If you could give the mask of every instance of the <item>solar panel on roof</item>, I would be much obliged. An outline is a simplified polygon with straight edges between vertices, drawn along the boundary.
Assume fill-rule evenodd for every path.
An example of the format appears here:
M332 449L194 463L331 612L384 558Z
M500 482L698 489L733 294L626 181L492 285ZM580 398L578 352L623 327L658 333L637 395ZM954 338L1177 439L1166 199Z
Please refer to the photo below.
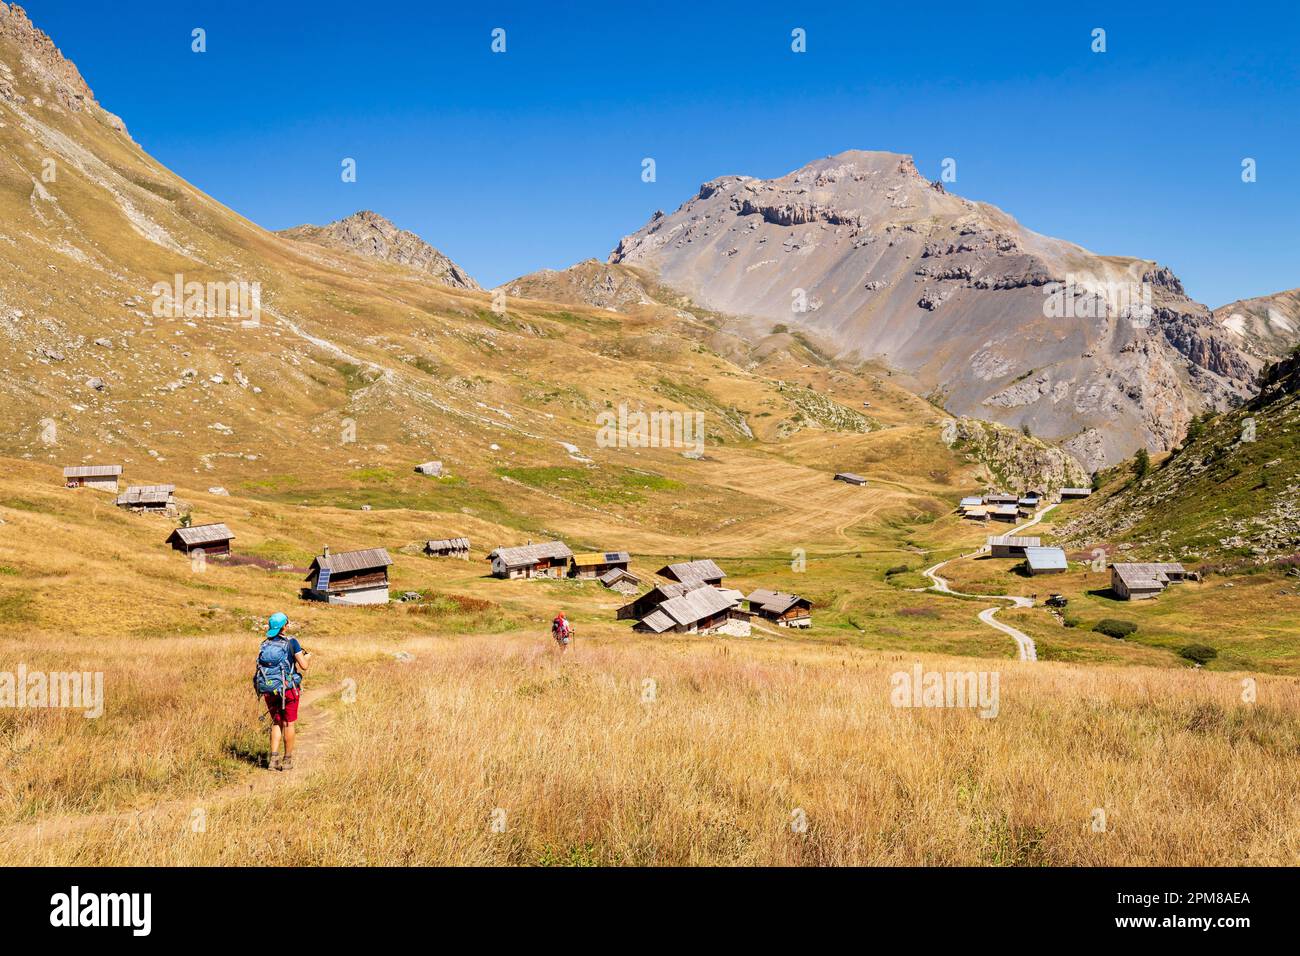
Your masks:
M606 552L605 555L605 560L608 562L612 562L620 560L621 556L619 552Z

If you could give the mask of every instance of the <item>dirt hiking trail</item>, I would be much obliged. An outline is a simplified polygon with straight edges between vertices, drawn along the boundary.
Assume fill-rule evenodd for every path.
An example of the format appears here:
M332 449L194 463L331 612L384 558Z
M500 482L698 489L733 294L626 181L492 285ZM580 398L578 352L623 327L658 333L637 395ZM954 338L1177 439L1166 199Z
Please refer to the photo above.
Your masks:
M133 809L95 813L58 815L32 823L16 824L0 828L0 847L11 848L60 840L94 826L116 823L141 824L176 818L178 824L189 817L197 804L209 809L214 805L250 796L267 794L303 782L319 763L333 735L334 713L320 706L322 701L342 690L342 684L306 691L301 698L299 708L299 723L307 722L307 729L299 730L295 740L294 770L278 772L259 767L217 790L164 801ZM267 731L269 724L262 722L263 732Z
M938 574L939 570L952 561L981 554L988 549L987 543L975 551L952 558L925 569L922 573L933 582L934 590L963 597L977 597L1011 602L1013 607L1034 607L1034 602L1030 597L1011 595L975 595L952 591L946 579ZM1018 629L997 620L994 616L1004 605L997 605L981 610L977 616L984 623L1010 636L1016 643L1019 660L1037 661L1036 645L1031 637ZM1008 531L1006 536L1013 536L1039 523L1056 505L1048 506L1027 522Z

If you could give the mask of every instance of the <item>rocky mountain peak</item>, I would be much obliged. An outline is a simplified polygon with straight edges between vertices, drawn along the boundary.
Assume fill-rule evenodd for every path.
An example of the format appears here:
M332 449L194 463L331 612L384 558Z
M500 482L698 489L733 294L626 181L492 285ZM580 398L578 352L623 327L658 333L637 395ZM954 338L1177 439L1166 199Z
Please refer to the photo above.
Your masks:
M481 287L455 262L414 233L400 228L383 216L371 210L363 210L324 226L302 225L279 233L287 238L346 251L372 259L403 265L425 274L446 285L464 289L477 290Z
M13 41L21 52L22 60L21 67L57 98L68 109L78 112L95 103L93 93L74 64L65 57L48 35L34 26L23 8L16 4L0 2L0 37ZM0 70L0 85L5 85L5 77L12 73L14 65L10 64L8 71ZM10 95L14 94L11 77L8 83Z
M0 0L0 100L21 112L46 107L55 111L88 115L107 124L112 130L129 136L122 120L96 103L93 93L75 65L65 57L47 34L35 27L22 7Z
M737 317L738 331L754 339L778 325L799 324L825 342L837 358L880 361L913 375L919 387L955 415L995 420L1062 443L1092 469L1116 462L1144 446L1154 451L1174 447L1191 416L1205 408L1226 408L1251 394L1254 368L1205 307L1188 299L1176 274L1147 259L1097 255L1069 242L1033 233L1000 209L956 195L923 177L909 154L850 150L821 158L773 180L733 174L711 180L673 213L656 217L618 243L607 262L637 267L706 308Z

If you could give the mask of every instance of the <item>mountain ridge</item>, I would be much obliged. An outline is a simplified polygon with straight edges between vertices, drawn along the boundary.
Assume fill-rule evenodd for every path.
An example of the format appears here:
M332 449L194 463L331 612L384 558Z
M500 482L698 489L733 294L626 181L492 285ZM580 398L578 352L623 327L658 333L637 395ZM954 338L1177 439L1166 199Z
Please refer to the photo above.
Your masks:
M1264 361L1276 361L1285 357L1300 344L1300 288L1237 300L1214 310L1214 317L1234 338L1243 350Z
M644 268L703 306L747 319L749 335L764 334L763 323L796 322L828 339L841 357L883 360L918 377L925 389L938 389L949 412L1000 421L1060 442L1092 468L1112 464L1141 447L1172 448L1192 416L1207 407L1225 409L1247 398L1258 363L1240 351L1203 305L1188 298L1174 273L1152 260L1096 255L1075 244L1033 233L997 207L959 197L922 176L907 154L851 150L817 160L773 180L731 174L707 181L672 214L656 213L645 226L621 239L606 261ZM1129 303L1113 301L1116 289L1139 289L1150 301L1140 317ZM1044 299L1056 284L1068 321L1051 315Z

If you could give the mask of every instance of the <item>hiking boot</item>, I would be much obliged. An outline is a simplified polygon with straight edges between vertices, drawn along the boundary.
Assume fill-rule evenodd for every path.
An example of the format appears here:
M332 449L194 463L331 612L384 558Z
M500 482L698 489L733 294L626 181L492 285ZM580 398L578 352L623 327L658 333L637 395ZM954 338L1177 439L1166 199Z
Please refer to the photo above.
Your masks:
M274 771L279 771L283 769L280 755L277 753L273 753L269 755L268 769Z
M283 758L281 769L284 771L289 771L293 769L293 763L294 759L292 755L288 755Z

